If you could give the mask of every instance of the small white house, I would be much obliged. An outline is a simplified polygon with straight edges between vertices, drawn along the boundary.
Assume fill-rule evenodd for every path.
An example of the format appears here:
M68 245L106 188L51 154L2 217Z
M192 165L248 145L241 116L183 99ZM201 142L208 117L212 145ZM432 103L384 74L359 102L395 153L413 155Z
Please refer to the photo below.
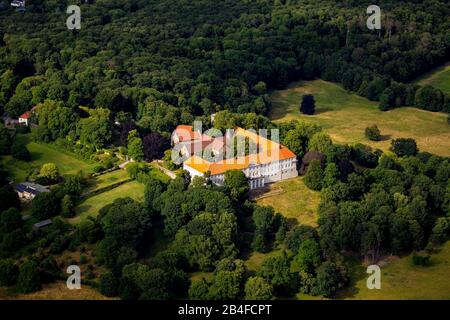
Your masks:
M32 112L28 111L26 112L19 117L18 120L19 124L23 124L27 126L31 123L30 122L31 113Z

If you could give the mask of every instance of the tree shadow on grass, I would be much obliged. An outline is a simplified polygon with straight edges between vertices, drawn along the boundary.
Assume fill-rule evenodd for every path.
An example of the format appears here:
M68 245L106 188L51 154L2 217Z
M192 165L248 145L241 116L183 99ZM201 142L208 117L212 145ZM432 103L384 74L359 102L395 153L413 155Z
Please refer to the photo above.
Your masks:
M91 209L92 207L93 206L86 204L79 206L77 210L78 214L78 216L79 216L88 211L89 211L90 207Z
M342 290L341 290L336 294L335 298L340 299L346 299L353 298L359 293L360 289L356 287L356 283L361 280L367 277L368 276L365 271L364 267L356 260L355 260L351 262L351 267L350 265L349 272L350 282L347 287Z
M381 135L380 138L379 142L380 141L386 141L391 140L392 136L393 135L389 135L390 134L386 135Z
M32 152L30 152L31 161L37 161L43 157L43 153L34 151Z
M334 110L331 108L318 108L320 109L316 109L314 115L317 115L325 113L332 111Z

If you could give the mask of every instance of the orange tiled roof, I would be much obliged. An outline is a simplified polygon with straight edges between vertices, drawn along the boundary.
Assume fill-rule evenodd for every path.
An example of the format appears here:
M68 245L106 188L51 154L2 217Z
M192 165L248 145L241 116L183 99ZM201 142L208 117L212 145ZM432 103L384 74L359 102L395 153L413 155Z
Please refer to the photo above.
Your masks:
M187 125L178 125L175 130L173 134L177 134L180 140L180 141L195 140L200 139L201 137L200 133L196 131L194 133L193 128L193 126Z
M239 135L247 137L258 143L263 150L258 154L254 154L236 158L226 159L216 162L210 162L195 155L186 160L184 163L194 169L202 173L206 173L208 170L213 175L224 173L229 170L240 170L248 168L252 164L267 164L274 161L281 161L296 157L294 153L286 147L282 145L260 136L255 133L238 127L235 131L235 135ZM268 150L267 153L263 151Z

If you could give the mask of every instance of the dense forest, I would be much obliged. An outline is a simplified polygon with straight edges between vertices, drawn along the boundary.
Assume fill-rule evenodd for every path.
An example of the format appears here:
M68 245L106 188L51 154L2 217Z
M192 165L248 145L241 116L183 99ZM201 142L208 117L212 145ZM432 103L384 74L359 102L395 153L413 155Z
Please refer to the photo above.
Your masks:
M346 89L380 103L381 111L411 105L431 111L450 112L450 97L438 89L410 84L415 78L450 59L450 2L437 0L411 1L377 1L383 11L382 30L371 31L366 28L366 8L372 1L292 0L257 1L115 0L79 1L82 11L82 30L69 31L65 26L67 1L29 1L26 13L15 12L6 1L0 0L0 112L16 118L36 105L37 114L33 114L34 129L17 128L17 134L29 134L36 142L51 143L92 161L100 149L117 149L137 160L162 159L170 145L170 134L178 124L191 124L196 118L208 125L211 114L216 113L214 127L224 129L238 125L247 128L280 128L281 142L297 154L306 186L320 193L318 228L293 224L270 207L260 206L249 200L248 180L241 171L227 171L224 187L213 186L208 179L192 179L184 172L168 183L153 177L146 166L138 162L127 167L129 177L145 185L144 202L122 197L101 209L97 217L75 224L67 223L90 177L85 173L60 177L56 168L47 166L32 174L41 184L52 185L51 192L37 195L28 212L35 221L53 218L53 225L38 231L20 217L21 203L8 182L9 173L0 169L0 286L15 286L19 293L38 291L43 283L65 278L56 259L66 251L95 252L83 280L107 296L128 299L266 299L294 297L298 293L331 297L349 283L348 255L375 261L385 254L418 253L416 263L426 263L427 256L449 237L450 195L450 159L421 152L413 139L393 139L390 155L361 144L352 146L335 144L321 127L306 122L272 123L266 116L271 107L268 93L295 80L320 78L340 83ZM10 155L16 160L27 161L31 158L27 148L0 124L0 155ZM279 248L280 254L265 259L257 272L248 271L244 262L247 252L267 253ZM149 258L147 248L155 242L155 230L162 231L169 244ZM190 280L195 272L211 273L209 279ZM102 162L97 172L112 168L113 164ZM368 136L379 136L378 128L368 128Z
M382 31L369 31L366 26L368 1L246 1L228 0L218 3L206 1L153 1L95 1L82 5L82 30L68 31L65 24L67 1L31 1L25 14L13 13L5 0L0 3L0 73L1 77L0 104L13 118L46 99L63 101L70 108L84 106L110 109L114 115L121 111L131 113L144 129L154 130L151 123L156 123L158 130L172 130L175 122L225 109L238 112L266 113L270 105L265 92L272 88L282 88L292 80L317 78L340 82L347 89L374 100L381 100L382 109L414 104L435 111L448 110L449 99L442 92L429 89L416 95L417 87L402 85L449 59L450 47L449 23L450 5L445 1L378 1L383 11ZM148 100L152 101L151 106L142 106Z

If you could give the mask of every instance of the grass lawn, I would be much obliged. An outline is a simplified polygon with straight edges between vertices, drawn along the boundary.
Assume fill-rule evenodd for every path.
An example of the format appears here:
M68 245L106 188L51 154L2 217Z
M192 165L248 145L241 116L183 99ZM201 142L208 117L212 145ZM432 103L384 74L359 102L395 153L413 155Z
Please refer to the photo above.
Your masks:
M418 79L414 82L422 86L429 85L439 89L448 94L450 94L450 63L449 63L437 68L422 76L418 78Z
M198 281L204 278L205 280L210 281L213 279L213 272L194 272L189 274L191 282L192 281Z
M28 294L20 294L16 293L10 288L0 287L0 299L23 300L113 300L110 298L108 298L102 295L96 290L89 286L81 284L81 290L69 290L66 285L65 281L56 281L58 282L43 285L42 290L40 291Z
M317 226L317 207L319 203L319 193L311 190L305 186L302 176L296 178L283 181L269 185L268 193L261 198L256 200L259 205L270 205L288 219L294 219L300 224L313 226Z
M61 174L74 174L81 170L89 173L95 167L96 163L92 161L81 160L73 155L66 151L58 151L56 146L51 146L47 144L36 143L31 141L28 135L19 135L15 138L24 142L31 154L31 162L19 161L9 156L5 156L1 158L1 165L10 175L12 179L17 182L21 182L25 180L29 172L32 168L41 167L43 164L52 162L57 165Z
M126 183L118 187L111 190L86 199L86 200L78 205L75 210L76 212L76 216L68 221L71 223L77 223L85 219L90 216L95 217L98 213L100 209L106 205L111 204L115 199L120 198L129 197L137 201L143 201L144 195L144 185L136 181L131 181L133 182Z
M91 180L88 187L84 190L84 193L86 193L98 190L112 185L129 179L129 177L126 171L124 170L115 170L117 171L110 172L96 177Z
M447 241L438 254L432 255L430 266L424 267L412 265L411 259L411 255L400 258L391 258L385 267L381 266L381 290L369 290L366 285L367 275L364 268L360 266L355 267L353 279L353 286L341 292L338 298L345 299L358 299L371 300L394 299L450 299L450 241Z
M391 138L410 137L416 139L419 147L422 151L426 151L443 156L450 156L450 127L447 122L447 115L443 113L434 113L414 108L406 107L384 112L378 110L378 102L373 102L346 91L337 84L320 80L293 83L288 89L273 92L271 96L273 105L270 118L275 121L305 120L319 124L327 131L335 142L352 144L359 143L364 143L383 150L389 150ZM307 116L300 114L299 105L304 94L314 94L316 101L316 114L312 116ZM383 136L383 141L377 142L372 142L365 138L364 133L365 128L373 124L377 124Z
M245 265L247 269L251 272L257 272L262 264L264 260L265 260L271 257L275 257L279 255L280 254L280 250L275 250L267 253L251 252L247 259L245 261Z

